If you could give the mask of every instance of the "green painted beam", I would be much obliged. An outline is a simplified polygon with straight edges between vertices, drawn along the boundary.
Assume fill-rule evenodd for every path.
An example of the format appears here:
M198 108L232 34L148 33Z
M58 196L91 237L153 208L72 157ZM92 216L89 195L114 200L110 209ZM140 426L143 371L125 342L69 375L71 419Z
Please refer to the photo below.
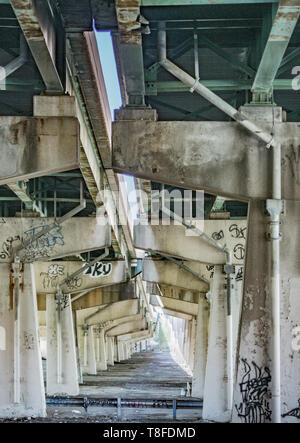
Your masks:
M216 54L224 59L232 66L236 69L252 77L256 74L255 70L246 64L239 61L236 56L232 56L230 53L219 46L206 37L205 36L201 36L201 43L207 45L209 49L210 49Z
M296 59L299 59L300 55L300 49L299 47L295 49L283 59L277 74L278 76L287 71L291 71L295 64Z
M287 0L283 1L280 1L264 51L251 90L254 92L262 92L269 93L272 91L273 83L291 38L300 15L300 0L297 2L294 0Z
M251 80L201 80L201 83L210 89L216 91L236 91L251 90L252 84ZM153 95L155 96L160 93L164 93L189 92L189 88L185 86L182 82L178 81L161 81L159 82L146 82L146 95L150 96ZM293 79L276 79L273 84L274 90L293 90L292 83Z
M192 6L215 5L225 5L236 4L234 5L241 4L251 4L274 3L278 3L278 0L212 0L155 0L141 0L141 6L145 7L150 6Z

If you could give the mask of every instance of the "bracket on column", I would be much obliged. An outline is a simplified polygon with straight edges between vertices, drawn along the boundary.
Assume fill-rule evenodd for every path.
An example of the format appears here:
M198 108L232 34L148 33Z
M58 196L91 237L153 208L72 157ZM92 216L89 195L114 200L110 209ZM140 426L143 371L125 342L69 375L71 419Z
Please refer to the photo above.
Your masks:
M285 215L285 201L283 200L269 199L266 202L266 211L269 216L274 220L275 218L279 218L280 215ZM272 241L271 232L268 232L265 234L266 236L267 241ZM280 221L270 221L269 223L270 227L273 224L280 224ZM280 240L281 238L281 233L279 233L279 238L273 238L273 240Z

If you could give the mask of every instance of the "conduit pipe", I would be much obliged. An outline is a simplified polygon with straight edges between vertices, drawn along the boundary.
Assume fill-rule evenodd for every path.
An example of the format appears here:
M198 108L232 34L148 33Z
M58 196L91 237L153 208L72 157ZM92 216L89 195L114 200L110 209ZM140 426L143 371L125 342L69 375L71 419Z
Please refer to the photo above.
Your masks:
M14 283L13 290L13 297L14 319L14 375L14 404L21 404L20 381L21 383L20 374L20 296L21 274L21 265L19 257L15 257L13 265L13 279Z
M271 282L272 306L272 330L273 340L272 345L273 349L272 372L272 395L273 417L273 422L277 423L281 423L281 372L280 355L281 351L280 336L280 237L280 215L282 211L281 188L281 146L278 142L273 148L273 200L267 200L267 209L270 215L270 236L272 253Z
M184 84L189 87L191 93L196 92L204 98L240 124L249 131L265 143L269 147L274 146L275 143L272 135L262 129L258 126L216 94L203 85L199 80L194 78L169 60L167 59L166 44L166 36L165 23L160 23L160 28L158 32L158 52L159 62L162 67Z

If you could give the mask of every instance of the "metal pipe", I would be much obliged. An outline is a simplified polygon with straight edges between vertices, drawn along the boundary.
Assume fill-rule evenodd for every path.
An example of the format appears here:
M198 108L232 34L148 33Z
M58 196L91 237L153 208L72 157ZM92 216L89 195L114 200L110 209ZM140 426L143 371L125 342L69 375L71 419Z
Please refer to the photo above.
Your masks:
M87 325L84 329L84 367L88 366L87 365L87 352L88 342L87 344L88 338L88 329Z
M47 405L55 405L68 406L73 405L82 406L86 408L90 406L113 407L132 407L137 408L141 407L160 408L166 408L173 409L173 399L132 399L110 398L81 397L58 397L47 397L46 399ZM176 400L176 408L203 408L203 402L197 400L189 399L187 400Z
M62 382L62 306L63 296L62 291L58 287L58 292L56 297L57 303L57 320L56 325L57 345L57 384L61 384Z
M272 135L266 132L249 119L239 111L237 110L216 94L199 82L199 80L194 78L172 62L166 58L166 30L163 28L165 23L161 23L158 33L158 47L159 63L171 74L183 83L190 88L190 92L196 92L204 98L240 124L249 131L265 143L269 147L274 146L275 142Z
M271 257L271 283L272 305L272 335L273 339L272 344L273 355L272 364L272 393L273 415L273 423L281 423L281 370L280 355L281 351L280 334L280 237L280 215L282 211L281 188L281 144L276 144L273 148L273 199L267 201L267 209L270 215L270 235L272 256Z
M19 257L15 257L13 265L13 277L14 281L13 294L14 323L14 403L19 404L21 403L20 382L21 382L20 375L20 299L21 269L21 265Z

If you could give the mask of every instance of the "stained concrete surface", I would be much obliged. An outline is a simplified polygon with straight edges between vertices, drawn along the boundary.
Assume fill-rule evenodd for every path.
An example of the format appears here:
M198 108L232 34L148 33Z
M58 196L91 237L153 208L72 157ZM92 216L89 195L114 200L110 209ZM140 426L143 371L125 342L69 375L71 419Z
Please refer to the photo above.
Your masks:
M109 398L120 397L124 399L182 399L182 390L187 388L187 382L191 383L191 378L172 358L170 354L156 351L133 354L130 360L117 363L106 371L101 371L95 376L84 376L84 382L80 387L80 396L86 395L90 397ZM83 408L76 406L65 407L57 406L47 407L47 419L28 418L21 420L8 420L14 422L20 421L31 422L57 423L76 422L106 423L135 422L144 423L177 422L201 422L202 409L177 409L177 420L173 420L172 408L165 409L151 408L121 408L121 418L117 418L117 408L89 407L87 413Z

